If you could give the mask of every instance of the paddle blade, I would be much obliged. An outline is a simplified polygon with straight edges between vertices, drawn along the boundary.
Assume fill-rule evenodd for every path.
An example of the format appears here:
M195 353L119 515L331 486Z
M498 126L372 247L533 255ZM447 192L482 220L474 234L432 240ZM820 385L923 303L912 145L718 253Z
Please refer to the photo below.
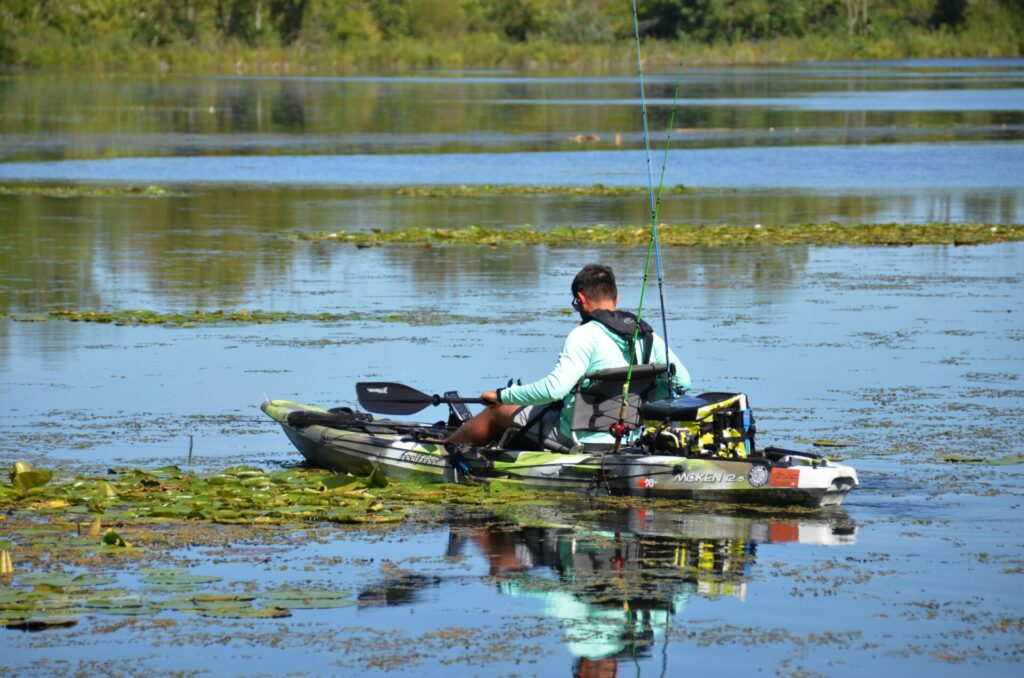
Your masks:
M357 399L362 407L369 411L382 414L397 415L406 415L418 412L431 405L439 404L440 400L436 396L432 396L402 384L387 382L361 382L356 384Z

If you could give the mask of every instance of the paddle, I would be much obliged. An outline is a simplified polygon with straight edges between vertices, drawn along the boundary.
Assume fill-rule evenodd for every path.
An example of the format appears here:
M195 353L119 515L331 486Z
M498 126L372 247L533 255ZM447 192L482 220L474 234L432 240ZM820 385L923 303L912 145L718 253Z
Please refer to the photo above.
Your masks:
M356 384L356 393L360 405L369 411L388 415L405 415L417 413L429 406L464 403L483 404L483 400L479 398L448 398L437 395L429 395L405 385L391 382L361 382Z

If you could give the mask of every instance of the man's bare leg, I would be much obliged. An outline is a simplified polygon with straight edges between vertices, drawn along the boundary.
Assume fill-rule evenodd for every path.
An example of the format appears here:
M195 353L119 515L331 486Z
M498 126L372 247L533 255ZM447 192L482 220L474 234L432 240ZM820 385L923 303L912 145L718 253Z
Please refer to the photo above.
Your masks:
M505 430L512 425L514 416L520 406L514 405L499 405L494 407L487 407L481 412L460 426L445 442L463 444L486 445L497 441Z

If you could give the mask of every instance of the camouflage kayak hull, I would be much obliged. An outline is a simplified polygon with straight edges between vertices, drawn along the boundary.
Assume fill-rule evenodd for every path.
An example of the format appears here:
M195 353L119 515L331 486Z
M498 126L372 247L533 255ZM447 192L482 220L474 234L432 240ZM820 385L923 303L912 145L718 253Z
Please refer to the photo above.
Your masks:
M260 408L280 425L293 444L311 465L363 476L376 469L391 478L443 483L498 479L530 489L561 492L599 490L618 495L715 501L748 504L799 505L813 507L839 505L847 493L859 483L854 468L799 453L768 448L764 457L749 459L732 459L651 454L639 448L625 448L617 454L567 453L486 449L471 459L451 456L443 445L423 439L414 425L382 421L348 427L318 425L295 426L288 423L293 412L327 413L321 408L285 401L266 401Z

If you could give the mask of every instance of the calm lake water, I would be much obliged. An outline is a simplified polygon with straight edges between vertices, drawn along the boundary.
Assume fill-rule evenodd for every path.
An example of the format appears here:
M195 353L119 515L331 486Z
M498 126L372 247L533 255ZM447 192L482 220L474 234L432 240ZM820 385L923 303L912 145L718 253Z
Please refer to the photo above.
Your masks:
M1018 675L1024 658L1024 467L1024 294L1024 243L975 247L663 249L669 339L702 390L744 390L757 413L761 443L804 447L824 438L861 473L862 486L835 512L742 511L669 505L625 508L567 498L530 516L442 511L437 521L374 531L328 526L270 529L169 548L162 560L222 579L227 589L292 585L343 588L359 603L347 608L296 611L289 620L194 619L170 611L125 622L98 612L71 629L0 634L0 670L29 676L90 672L495 675L677 675L691 670L859 676L865 672ZM376 228L645 223L647 197L493 196L414 198L397 193L411 184L646 185L634 77L535 77L498 73L418 75L398 78L101 78L26 75L0 77L0 188L0 268L0 464L25 459L48 468L100 472L113 465L185 465L191 437L197 471L250 463L273 469L298 462L298 454L256 406L266 396L329 405L354 405L353 382L370 377L467 394L547 373L573 320L566 312L569 282L582 262L605 261L617 269L625 308L639 298L644 252L604 248L356 247L289 238L295 232ZM696 187L666 199L663 219L701 223L930 221L1012 223L1024 222L1024 60L855 63L685 71L666 183ZM379 319L169 328L27 320L64 308L375 313ZM123 188L157 183L168 194L53 198L12 190L49 185ZM651 77L652 130L666 125L675 77ZM140 590L138 563L99 565L129 591ZM1001 463L950 463L942 458L979 458Z
M448 74L401 77L233 78L9 76L0 80L0 182L27 181L318 186L342 188L427 184L647 185L646 168L636 153L643 145L636 78L630 75L595 77L524 77L515 73ZM863 222L1024 221L1024 60L913 61L871 66L854 63L767 68L691 69L649 77L650 118L657 176L667 134L672 142L664 183L691 187L693 192L668 198L661 214L668 221L770 223L832 219ZM632 199L577 214L562 201L506 200L529 223L539 225L596 220L615 223L625 217L644 222ZM386 227L392 222L375 209L376 193L338 191L350 227ZM455 202L461 218L475 219L477 205ZM681 91L672 129L668 127L677 80Z

